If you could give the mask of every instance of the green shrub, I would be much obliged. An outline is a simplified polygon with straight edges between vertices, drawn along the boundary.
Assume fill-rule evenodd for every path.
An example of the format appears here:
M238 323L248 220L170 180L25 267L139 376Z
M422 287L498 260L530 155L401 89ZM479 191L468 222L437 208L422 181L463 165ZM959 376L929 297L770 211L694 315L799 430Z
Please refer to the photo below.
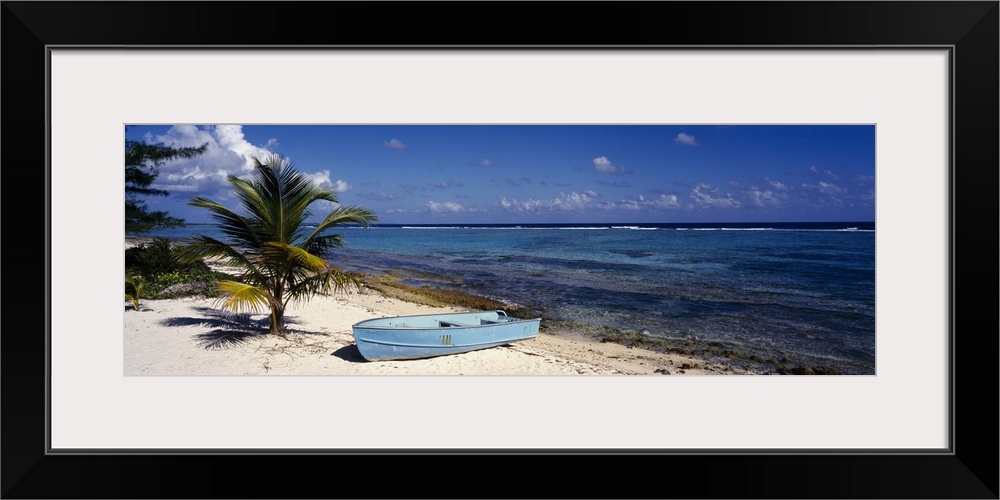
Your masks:
M202 259L186 265L176 258L176 252L167 238L156 238L152 242L125 250L125 267L126 281L134 280L137 276L142 279L142 297L149 299L163 299L194 295L218 296L214 283L221 279L234 279L227 274L213 271ZM135 287L126 286L126 294L135 294ZM194 284L189 287L176 287L184 284Z
M156 282L164 287L168 287L172 285L190 282L194 277L189 273L182 273L178 271L172 271L172 272L160 274L155 277Z
M210 273L209 267L201 260L190 264L184 264L178 260L169 240L165 238L156 238L148 245L143 244L125 250L125 265L126 273L148 276L157 276L176 272L189 273Z

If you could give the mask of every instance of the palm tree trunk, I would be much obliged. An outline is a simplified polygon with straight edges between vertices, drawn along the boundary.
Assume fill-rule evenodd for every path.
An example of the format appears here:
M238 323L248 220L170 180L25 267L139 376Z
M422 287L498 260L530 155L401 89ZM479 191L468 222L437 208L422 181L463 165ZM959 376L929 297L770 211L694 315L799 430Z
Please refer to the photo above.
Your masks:
M285 310L284 307L272 306L271 308L270 323L270 329L268 333L285 337L286 335L284 320L284 314Z

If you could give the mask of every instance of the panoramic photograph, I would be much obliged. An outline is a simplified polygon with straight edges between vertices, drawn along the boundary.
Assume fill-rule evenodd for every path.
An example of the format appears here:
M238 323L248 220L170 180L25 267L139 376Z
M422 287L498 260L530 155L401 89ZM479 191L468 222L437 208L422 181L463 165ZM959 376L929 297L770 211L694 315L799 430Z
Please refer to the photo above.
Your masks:
M128 376L283 375L299 376L876 375L875 125L559 125L354 125L126 124L125 129L124 375Z

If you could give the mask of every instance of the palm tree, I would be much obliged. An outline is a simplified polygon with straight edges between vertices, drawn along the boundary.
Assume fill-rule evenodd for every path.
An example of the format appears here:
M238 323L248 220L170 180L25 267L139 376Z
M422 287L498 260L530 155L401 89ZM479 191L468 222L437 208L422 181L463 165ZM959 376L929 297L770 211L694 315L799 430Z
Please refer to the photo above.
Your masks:
M131 303L134 311L140 311L140 298L144 284L145 284L141 276L130 277L126 276L125 279L126 286L125 299ZM127 290L131 289L131 293Z
M350 286L360 287L361 283L356 276L331 267L325 259L335 249L344 245L342 234L328 234L329 229L350 222L366 227L379 220L373 211L355 206L335 206L313 230L303 225L312 215L308 207L319 200L339 203L334 193L320 188L307 177L296 170L289 160L273 154L263 162L253 156L254 170L250 178L246 180L230 175L227 180L233 185L245 216L203 197L192 197L187 204L208 209L229 241L225 242L200 234L181 248L179 254L184 261L192 261L209 257L220 257L229 265L243 269L238 281L218 281L222 309L237 313L270 311L270 333L285 336L284 313L291 300L306 300L314 295L341 291Z

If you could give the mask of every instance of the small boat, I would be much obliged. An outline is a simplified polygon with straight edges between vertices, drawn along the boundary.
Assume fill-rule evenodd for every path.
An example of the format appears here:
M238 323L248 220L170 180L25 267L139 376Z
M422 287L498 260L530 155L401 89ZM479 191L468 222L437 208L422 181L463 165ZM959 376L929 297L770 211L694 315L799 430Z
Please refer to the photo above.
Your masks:
M536 337L540 324L540 318L530 319L520 319L508 316L503 310L375 318L359 322L352 326L355 342L363 357L369 361L416 359L461 353L488 348Z

